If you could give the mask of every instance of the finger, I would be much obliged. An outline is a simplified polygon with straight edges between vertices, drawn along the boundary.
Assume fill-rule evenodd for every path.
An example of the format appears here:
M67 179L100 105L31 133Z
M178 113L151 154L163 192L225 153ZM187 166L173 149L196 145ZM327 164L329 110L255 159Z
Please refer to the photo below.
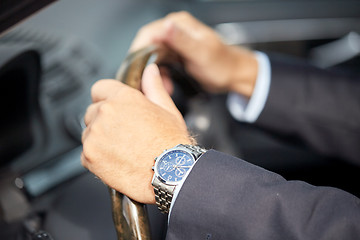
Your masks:
M171 48L173 49L184 58L189 59L193 57L194 52L198 54L199 50L199 45L203 40L205 45L208 36L217 37L209 27L199 21L187 12L178 12L180 13L169 14L165 19L163 23L163 27L165 32L166 33L162 35L166 38L163 41Z
M94 103L105 100L114 95L122 88L122 83L118 82L120 81L109 79L103 79L105 80L100 80L98 81L92 86L91 91L92 100Z
M103 101L100 101L92 104L88 107L84 116L84 122L87 127L93 120L96 116L98 112L99 107L103 104Z
M81 141L83 145L89 133L89 128L85 128L82 132Z
M83 152L82 151L80 159L81 161L82 167L83 165L86 169L87 167L87 160Z
M178 110L167 91L164 86L163 81L160 74L159 68L155 64L151 64L145 68L142 79L142 90L145 96L151 101L156 104L160 106L171 113L176 115L180 114Z
M136 36L129 49L129 52L133 52L142 48L148 46L152 44L159 43L163 40L160 39L164 39L165 30L163 27L163 19L162 19L155 21L144 26L139 30Z
M194 40L202 36L204 32L213 32L209 27L197 20L197 19L187 12L182 11L168 14L165 18L157 20L146 25L141 28L138 32L129 50L131 52L135 51L139 49L150 45L159 43L168 44L175 50L180 53L187 54L189 53L189 49L193 50L198 46L188 45L194 42Z

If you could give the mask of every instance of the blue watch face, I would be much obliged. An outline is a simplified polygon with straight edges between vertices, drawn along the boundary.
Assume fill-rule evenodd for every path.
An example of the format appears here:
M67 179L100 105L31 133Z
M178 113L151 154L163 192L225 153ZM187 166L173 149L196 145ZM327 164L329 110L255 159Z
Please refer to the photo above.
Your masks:
M162 158L158 160L157 167L157 171L160 177L164 181L169 184L174 184L182 180L182 178L186 175L187 171L191 168L195 161L194 157L189 153L181 150L174 150L169 152L162 156Z

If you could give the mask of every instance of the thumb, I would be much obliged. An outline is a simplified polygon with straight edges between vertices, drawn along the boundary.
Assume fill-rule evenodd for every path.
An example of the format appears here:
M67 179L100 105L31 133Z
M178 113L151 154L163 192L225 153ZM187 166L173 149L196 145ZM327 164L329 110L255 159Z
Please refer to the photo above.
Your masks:
M167 91L163 83L160 73L159 69L156 64L149 64L145 69L142 78L142 91L144 94L150 101L163 108L172 114L179 115L180 113L177 108Z

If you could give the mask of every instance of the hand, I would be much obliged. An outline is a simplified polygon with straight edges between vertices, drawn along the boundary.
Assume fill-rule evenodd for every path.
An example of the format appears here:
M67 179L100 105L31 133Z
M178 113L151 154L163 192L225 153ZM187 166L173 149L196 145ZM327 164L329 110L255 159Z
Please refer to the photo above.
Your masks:
M182 116L170 98L163 85L158 68L154 65L149 65L144 72L142 82L142 89L143 93L128 86L114 80L101 80L94 84L92 91L93 104L89 106L84 118L87 127L84 131L82 139L83 145L82 164L108 185L138 202L147 203L156 203L151 181L153 174L152 167L156 156L160 155L163 150L171 148L178 144L191 144L192 141L188 134L186 126Z
M129 51L134 51L146 46L153 44L164 44L178 55L185 68L204 88L211 92L224 92L233 91L248 97L251 96L257 76L257 62L252 52L243 48L224 44L219 37L213 30L202 23L186 12L179 12L170 14L164 18L146 25L140 29L131 46Z

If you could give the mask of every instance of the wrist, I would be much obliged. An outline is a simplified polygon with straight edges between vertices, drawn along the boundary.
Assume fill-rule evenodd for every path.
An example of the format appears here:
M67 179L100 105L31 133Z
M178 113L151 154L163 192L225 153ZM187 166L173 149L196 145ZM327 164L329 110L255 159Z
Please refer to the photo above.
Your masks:
M169 213L169 212L174 194L177 187L181 186L183 181L187 176L192 167L202 154L207 151L195 145L187 145L179 144L172 148L164 151L162 154L155 158L155 163L153 168L154 172L153 178L151 183L154 188L155 197L158 208L162 213Z
M251 51L244 48L240 48L235 46L230 46L234 56L233 60L230 64L229 91L238 93L248 98L250 98L253 92L255 85L258 73L258 63L255 54Z

